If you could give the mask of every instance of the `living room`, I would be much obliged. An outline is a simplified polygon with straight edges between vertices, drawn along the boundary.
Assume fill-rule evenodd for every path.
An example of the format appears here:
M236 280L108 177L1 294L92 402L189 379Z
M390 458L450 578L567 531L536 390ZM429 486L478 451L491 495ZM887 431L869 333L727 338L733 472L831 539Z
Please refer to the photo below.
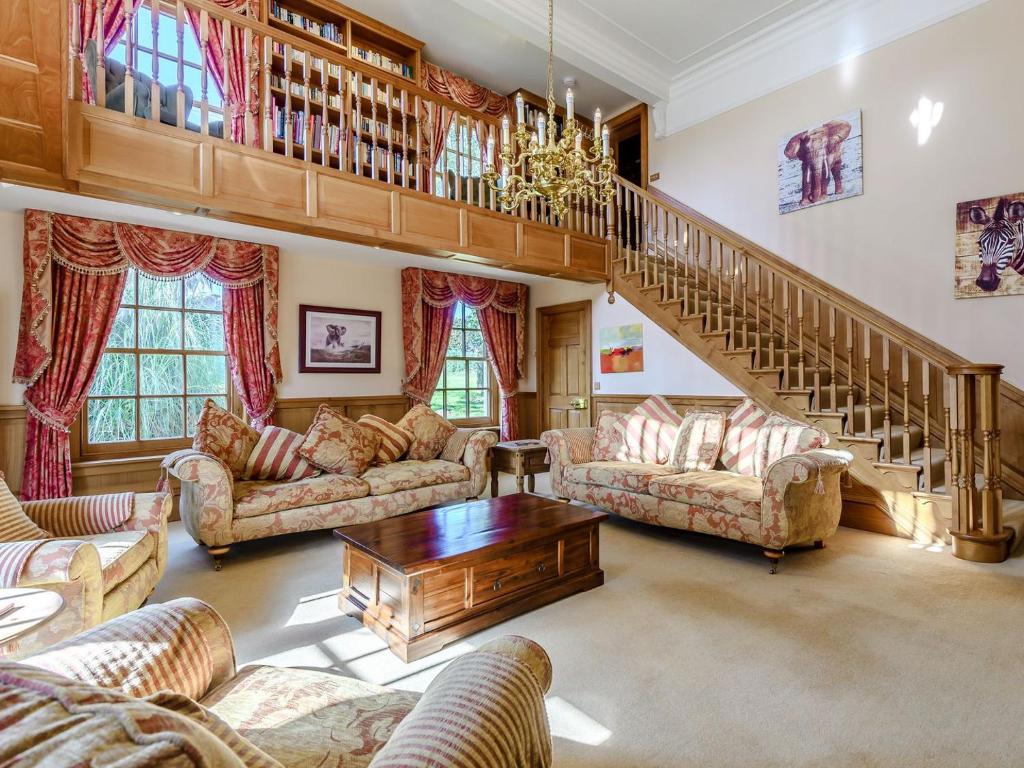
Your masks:
M1024 289L1022 154L1008 150L1024 111L1004 82L1024 10L1015 0L741 3L488 2L387 0L14 0L0 21L0 270L0 455L0 684L6 701L0 760L19 765L483 766L1010 765L1017 763L1020 674L1013 671L1024 539L1024 367L1007 342Z

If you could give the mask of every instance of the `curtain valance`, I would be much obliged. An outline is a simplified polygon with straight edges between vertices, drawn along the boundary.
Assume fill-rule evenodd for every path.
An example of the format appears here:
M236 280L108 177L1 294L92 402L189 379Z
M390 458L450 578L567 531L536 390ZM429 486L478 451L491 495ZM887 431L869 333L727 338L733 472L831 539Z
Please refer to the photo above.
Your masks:
M21 322L13 381L30 385L40 376L51 358L52 263L56 262L70 271L94 275L112 275L134 268L156 279L178 279L201 273L227 288L245 288L262 283L266 364L276 381L282 379L277 334L278 296L278 248L272 246L144 226L79 217L29 209L25 214L24 254L26 283L23 292Z
M508 98L450 71L425 61L422 66L421 84L425 89L450 99L471 109L490 115L500 117L509 111Z

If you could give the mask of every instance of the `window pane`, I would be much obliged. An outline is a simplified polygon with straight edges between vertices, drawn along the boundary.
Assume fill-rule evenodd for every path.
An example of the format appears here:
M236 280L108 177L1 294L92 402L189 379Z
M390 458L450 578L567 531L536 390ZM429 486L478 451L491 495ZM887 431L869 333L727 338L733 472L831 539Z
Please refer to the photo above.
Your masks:
M227 378L226 357L220 356L198 355L186 355L186 361L188 386L186 391L190 394L213 394L226 392Z
M187 436L192 438L195 434L195 427L198 422L202 409L207 397L189 397L187 400ZM227 409L227 400L226 396L215 396L209 399L213 400L222 408Z
M135 348L135 310L130 308L120 308L117 313L107 345L108 348Z
M459 360L448 360L446 363L446 388L466 388L466 362Z
M473 357L482 358L486 356L485 348L481 331L466 331L466 351L465 353L467 357Z
M471 390L469 393L469 416L472 418L482 418L489 416L488 397L489 393L485 390Z
M136 273L134 269L129 269L127 273L126 282L123 291L121 303L124 305L131 305L135 304L136 292Z
M139 310L139 348L144 349L180 349L182 341L181 313L176 311L156 310Z
M140 358L140 386L142 395L165 395L182 394L184 385L183 376L183 361L181 355L143 354Z
M430 402L430 407L435 411L439 413L443 413L444 403L444 391L440 388L435 390Z
M201 273L185 279L184 290L185 308L217 311L221 311L223 307L223 287Z
M90 396L136 395L136 380L135 355L128 353L105 353L102 357L90 392Z
M145 398L140 401L140 412L141 432L140 439L145 440L183 437L184 428L183 423L183 400L179 397L169 398Z
M160 52L175 57L177 56L177 37L176 18L167 14L161 13L158 18L158 46Z
M449 419L458 419L467 418L468 411L467 406L467 394L465 390L448 390L446 393L446 408L445 417Z
M446 357L460 357L464 356L464 332L460 330L452 330L450 337Z
M183 48L185 61L197 64L199 64L201 59L200 50L196 41L195 29L186 16L186 30L183 36L184 45ZM199 98L200 90L195 90L194 92L197 99Z
M476 308L465 307L465 328L479 329L479 319Z
M487 362L481 360L479 361L470 361L467 363L468 367L468 387L485 388L488 386L487 373Z
M135 399L89 399L87 412L88 430L88 442L93 443L103 443L133 441L136 439L135 430Z
M138 280L139 286L139 305L161 307L180 308L182 300L182 286L179 280L156 280L140 273Z
M152 72L152 59L151 54L141 50L136 49L136 70L147 76L151 76ZM151 38L147 35L146 41L147 45Z
M196 350L223 351L224 347L224 335L222 315L216 314L194 313L185 313L185 348Z

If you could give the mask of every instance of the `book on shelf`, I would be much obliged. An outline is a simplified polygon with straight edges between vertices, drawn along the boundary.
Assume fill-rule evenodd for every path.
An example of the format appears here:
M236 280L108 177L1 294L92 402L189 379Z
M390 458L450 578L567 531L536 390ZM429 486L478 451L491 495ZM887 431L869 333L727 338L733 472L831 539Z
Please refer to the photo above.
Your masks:
M353 56L384 70L397 74L410 79L415 79L415 72L414 67L403 62L394 60L381 52L368 49L353 45L352 50Z
M330 42L340 45L344 45L344 36L338 25L331 22L325 22L311 18L285 7L273 0L271 4L270 12L273 17L279 20L302 29L307 32Z

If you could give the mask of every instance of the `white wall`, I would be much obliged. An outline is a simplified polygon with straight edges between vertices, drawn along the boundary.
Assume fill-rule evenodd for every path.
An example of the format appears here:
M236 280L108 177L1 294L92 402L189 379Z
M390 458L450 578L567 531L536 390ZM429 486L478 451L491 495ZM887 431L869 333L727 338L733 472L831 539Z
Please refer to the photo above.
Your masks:
M960 201L1024 192L1024 153L1020 146L1024 112L1015 59L1024 28L1024 1L995 0L652 144L650 171L662 174L657 187L974 362L1004 363L1006 380L1024 387L1024 358L1014 337L1024 315L1024 296L953 300L954 207ZM865 195L780 216L777 212L776 144L782 135L857 108L863 110ZM922 95L945 104L944 116L926 145L919 147L909 117Z

